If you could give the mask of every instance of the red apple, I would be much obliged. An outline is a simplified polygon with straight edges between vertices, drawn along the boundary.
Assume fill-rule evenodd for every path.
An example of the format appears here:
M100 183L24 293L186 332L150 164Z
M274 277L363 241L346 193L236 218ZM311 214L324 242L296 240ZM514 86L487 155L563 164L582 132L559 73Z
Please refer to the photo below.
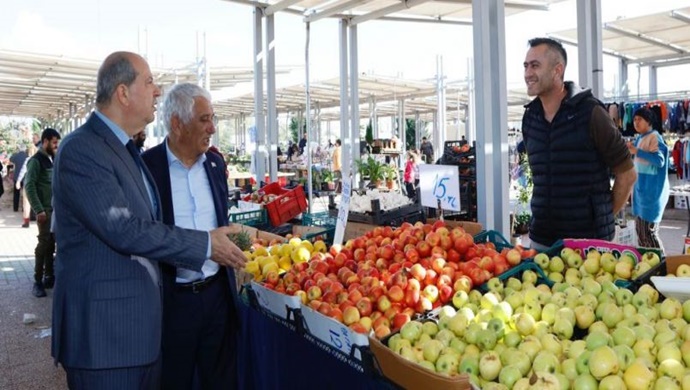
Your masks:
M403 301L405 297L405 293L403 289L398 285L393 285L388 291L388 296L391 302L401 302Z
M469 277L465 275L460 275L455 281L453 285L453 290L456 291L464 291L468 294L470 292L473 286L472 281Z
M402 328L402 326L411 320L410 316L406 314L402 313L397 313L393 318L391 322L393 329L398 329Z
M371 314L373 307L372 303L370 299L366 297L362 298L356 302L356 307L359 311L360 316L368 316Z
M311 301L320 299L322 295L322 291L320 287L313 285L307 290L307 296L310 302Z
M361 317L361 314L356 307L348 307L343 311L342 315L343 317L343 323L347 325L352 325L350 324L358 323Z
M518 250L513 248L508 251L506 255L506 259L508 263L512 266L514 266L520 263L521 259L521 254Z
M377 300L377 309L380 311L384 312L390 308L391 306L391 302L387 295L381 295Z

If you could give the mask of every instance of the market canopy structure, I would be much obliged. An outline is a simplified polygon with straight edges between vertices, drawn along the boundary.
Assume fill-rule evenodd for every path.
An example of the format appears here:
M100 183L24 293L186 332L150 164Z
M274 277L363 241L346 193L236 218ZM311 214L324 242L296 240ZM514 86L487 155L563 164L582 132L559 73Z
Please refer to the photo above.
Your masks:
M0 50L0 115L32 117L50 121L85 117L91 111L96 90L96 77L101 61L7 50ZM253 67L210 67L209 88L214 91L235 86L239 84L253 81ZM199 82L199 73L196 65L180 69L170 68L152 68L157 83L163 87L180 82ZM290 68L282 67L275 71L282 74L289 72Z
M603 32L602 43L605 53L627 60L630 64L635 63L645 66L669 66L690 63L690 7L638 17L624 19L603 23L602 28ZM550 34L554 37L568 43L577 43L577 29L571 29Z

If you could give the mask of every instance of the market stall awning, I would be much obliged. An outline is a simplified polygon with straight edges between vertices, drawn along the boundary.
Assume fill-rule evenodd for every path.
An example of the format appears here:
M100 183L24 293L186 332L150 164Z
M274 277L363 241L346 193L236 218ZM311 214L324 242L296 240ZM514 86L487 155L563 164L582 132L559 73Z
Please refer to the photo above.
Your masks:
M602 26L602 46L606 54L626 59L631 63L637 63L644 65L664 66L677 65L690 62L690 7L643 16L606 22ZM577 44L577 28L553 33L549 35L564 42Z
M46 119L67 118L70 112L70 104L73 104L74 115L85 116L84 110L95 95L97 73L101 60L94 60L16 51L0 50L0 115L33 117ZM235 86L240 83L247 83L253 81L253 69L249 67L210 67L210 88L214 91ZM199 78L195 65L179 69L152 68L157 83L163 86L170 85L179 82L196 82ZM282 74L289 72L290 68L284 67L277 69L277 73Z
M472 12L472 0L338 0L275 0L263 1L241 0L224 0L232 2L255 6L264 8L266 14L273 14L277 12L288 12L304 16L304 22L313 22L327 17L340 18L350 18L350 24L354 25L371 20L386 20L416 22L430 22L460 24L471 24ZM565 0L505 0L505 12L506 16L529 10L549 10L549 5Z

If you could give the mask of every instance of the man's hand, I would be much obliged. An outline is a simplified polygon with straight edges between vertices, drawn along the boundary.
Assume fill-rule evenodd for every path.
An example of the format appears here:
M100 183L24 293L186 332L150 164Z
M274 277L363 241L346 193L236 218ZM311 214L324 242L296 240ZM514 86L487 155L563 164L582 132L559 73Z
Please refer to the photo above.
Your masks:
M225 226L210 231L211 241L211 259L221 265L229 266L238 269L244 269L247 260L243 252L228 238L228 234L232 233L237 229L231 227Z
M41 212L37 214L36 213L36 218L37 224L42 224L46 222L47 220L47 216L45 212Z

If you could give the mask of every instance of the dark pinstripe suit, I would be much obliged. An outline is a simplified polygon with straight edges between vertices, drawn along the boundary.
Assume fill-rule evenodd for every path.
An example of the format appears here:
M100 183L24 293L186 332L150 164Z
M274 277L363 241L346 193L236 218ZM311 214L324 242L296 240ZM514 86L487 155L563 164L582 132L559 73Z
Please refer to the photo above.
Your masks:
M155 272L159 273L157 261L199 271L207 254L208 233L177 228L153 220L154 213L139 169L125 147L101 119L93 114L84 125L65 138L61 145L55 162L53 184L53 197L56 222L56 238L58 249L53 309L52 356L67 369L101 370L150 365L159 358L161 343L161 305L160 276L156 284L144 265L132 259L132 254L152 260Z

